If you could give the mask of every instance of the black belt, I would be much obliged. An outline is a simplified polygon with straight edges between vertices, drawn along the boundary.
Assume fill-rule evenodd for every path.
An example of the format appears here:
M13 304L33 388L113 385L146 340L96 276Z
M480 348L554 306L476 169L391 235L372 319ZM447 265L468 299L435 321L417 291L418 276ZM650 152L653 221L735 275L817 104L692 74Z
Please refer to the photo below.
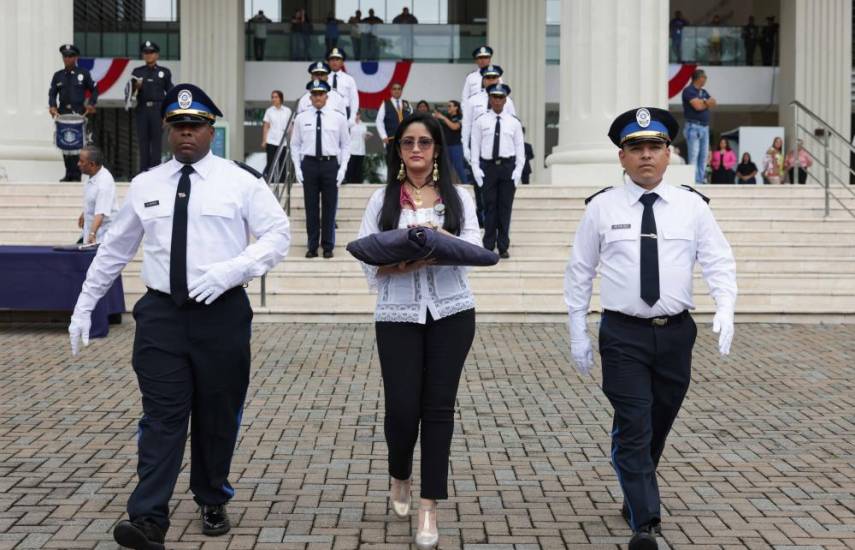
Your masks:
M331 161L335 160L336 162L338 160L337 156L333 155L329 156L303 156L304 160L309 159L324 162Z
M162 101L146 101L141 103L142 106L149 107L155 107L160 105Z
M166 293L149 287L146 287L149 293L162 298L168 298L171 302L172 298L171 293ZM238 290L242 290L244 288L241 284L228 290L223 293L218 299L228 295ZM203 306L205 302L198 302L194 299L188 297L185 304L191 304Z
M501 157L497 159L481 159L481 163L482 162L489 164L501 165L508 163L515 162L515 157Z
M672 324L677 324L690 317L688 310L682 312L671 316L662 316L650 318L644 318L632 316L620 312L609 310L603 310L603 316L607 318L613 318L644 326L662 327Z

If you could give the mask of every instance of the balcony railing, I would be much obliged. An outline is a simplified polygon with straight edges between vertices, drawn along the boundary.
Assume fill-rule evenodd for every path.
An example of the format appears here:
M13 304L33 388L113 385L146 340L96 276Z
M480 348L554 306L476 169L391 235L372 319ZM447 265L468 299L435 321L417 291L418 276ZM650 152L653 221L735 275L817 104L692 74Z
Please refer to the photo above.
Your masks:
M738 26L688 26L683 28L682 40L677 41L673 38L669 39L669 59L671 63L696 63L706 65L727 65L736 66L772 64L777 63L777 44L773 41L771 49L771 61L764 63L764 43L762 39L762 27L757 27L757 36L753 43L751 64L747 58L747 48L751 47L752 42L746 39L743 34L744 27Z

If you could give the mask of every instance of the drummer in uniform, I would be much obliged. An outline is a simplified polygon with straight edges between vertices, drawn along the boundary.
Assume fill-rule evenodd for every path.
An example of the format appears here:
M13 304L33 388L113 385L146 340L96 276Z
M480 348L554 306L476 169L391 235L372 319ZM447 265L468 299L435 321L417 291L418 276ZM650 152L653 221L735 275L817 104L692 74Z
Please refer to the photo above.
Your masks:
M63 56L64 68L54 73L51 82L49 94L49 112L54 118L60 115L70 114L87 115L94 114L98 95L97 87L88 70L76 66L81 52L74 44L64 44L58 49ZM68 155L64 153L63 158L65 165L65 175L60 181L64 182L73 181L81 182L81 173L78 167L79 154ZM87 104L86 98L86 91L91 94Z
M160 163L162 136L162 120L160 114L161 104L166 93L173 87L171 71L167 68L157 64L160 50L158 44L149 40L142 43L140 48L145 64L132 70L133 86L137 93L136 119L139 150L140 173Z

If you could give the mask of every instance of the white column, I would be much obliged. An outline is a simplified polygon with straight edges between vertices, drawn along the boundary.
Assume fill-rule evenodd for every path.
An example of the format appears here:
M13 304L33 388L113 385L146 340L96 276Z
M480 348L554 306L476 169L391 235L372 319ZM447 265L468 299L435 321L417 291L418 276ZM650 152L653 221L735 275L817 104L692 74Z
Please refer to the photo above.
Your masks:
M220 109L229 125L230 158L244 161L244 102L245 30L243 0L180 0L181 63L181 80L198 86L204 90Z
M10 181L56 181L64 175L64 167L60 152L53 144L54 123L48 113L48 93L52 74L63 67L59 46L73 41L73 2L66 0L4 0L0 12L0 48L4 53L0 58L0 159L0 180L6 178Z
M843 136L850 137L852 90L852 0L825 0L818 2L807 0L788 0L781 3L780 52L780 94L779 113L781 125L785 127L787 136L787 150L792 149L793 111L789 105L791 101L798 100L815 113ZM822 160L821 143L807 137L802 129L799 136L804 138L806 148ZM832 168L837 176L848 183L849 179L848 171L838 163L833 163ZM850 152L837 142L833 152L848 163ZM810 129L820 126L802 114L799 118L800 125ZM817 175L822 178L817 167Z
M616 148L607 137L609 126L617 115L626 110L641 106L667 108L668 0L563 0L561 4L560 67L560 111L559 144L546 160L552 183L579 185L612 185L619 181L622 173Z
M542 183L545 140L545 56L546 6L545 0L488 0L488 43L494 50L493 61L504 69L503 81L510 85L518 116L526 128L526 141L532 144L535 157L531 162L533 183Z

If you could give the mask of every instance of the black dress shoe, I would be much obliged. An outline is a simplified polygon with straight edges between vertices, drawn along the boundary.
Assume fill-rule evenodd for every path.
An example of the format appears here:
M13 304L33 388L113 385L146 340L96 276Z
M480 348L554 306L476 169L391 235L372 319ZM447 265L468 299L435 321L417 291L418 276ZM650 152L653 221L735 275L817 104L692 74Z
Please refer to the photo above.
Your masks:
M506 251L500 251L499 254L500 258L505 259L509 259L510 257L509 253Z
M133 522L126 520L121 520L113 530L114 540L121 546L135 550L165 550L164 541L164 533L157 525L152 522L146 520Z
M629 511L627 504L624 502L621 509L621 514L626 523L631 527ZM662 535L661 527L661 523L657 522L650 526L653 532L658 536Z
M324 250L326 251L323 251L323 258L328 259L332 258L334 254L333 255L333 251L329 250L331 251Z
M317 251L313 250L310 250L306 252L305 257L308 258L316 258L318 255Z
M646 527L634 533L629 542L628 550L658 550L658 544L651 528Z
M202 529L204 535L211 536L218 536L227 533L231 527L228 515L227 514L225 505L201 505Z

